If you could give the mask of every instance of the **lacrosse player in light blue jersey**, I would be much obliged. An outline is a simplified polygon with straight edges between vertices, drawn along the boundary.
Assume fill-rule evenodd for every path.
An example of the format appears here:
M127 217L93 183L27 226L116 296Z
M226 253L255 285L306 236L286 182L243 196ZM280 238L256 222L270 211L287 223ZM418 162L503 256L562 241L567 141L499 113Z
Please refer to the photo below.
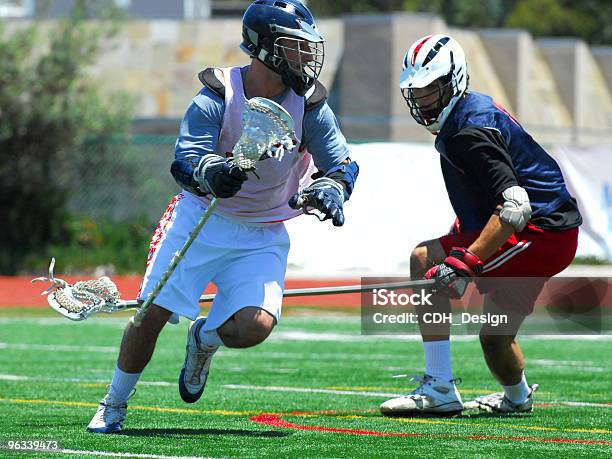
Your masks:
M359 170L357 164L349 159L349 150L334 115L326 102L326 90L317 80L323 64L324 44L310 11L298 0L257 0L246 10L243 20L243 41L241 47L252 59L251 64L242 68L207 69L199 74L204 87L191 103L182 122L171 173L184 190L172 200L153 236L139 299L145 300L168 266L174 253L180 248L213 198L220 198L212 216L143 317L139 327L130 321L125 330L113 379L87 430L93 432L110 433L122 430L128 401L142 372L152 356L157 338L167 321L176 322L180 315L193 320L189 328L185 359L178 380L180 396L187 403L197 402L204 390L212 357L220 346L243 348L257 345L267 338L280 317L289 242L283 221L314 209L322 220L330 219L335 227L344 225L343 204L351 195ZM242 116L246 99L264 96L282 105L295 121L296 145L292 152L285 153L281 161L265 160L258 163L255 174L246 173L236 166L231 153L242 131ZM211 281L215 284L218 292L207 318L199 317L199 296Z

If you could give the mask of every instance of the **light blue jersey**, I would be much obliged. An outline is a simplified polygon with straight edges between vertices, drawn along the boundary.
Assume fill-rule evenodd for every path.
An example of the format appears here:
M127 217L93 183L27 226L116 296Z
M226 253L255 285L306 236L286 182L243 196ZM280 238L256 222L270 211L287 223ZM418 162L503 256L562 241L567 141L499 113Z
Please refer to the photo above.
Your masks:
M179 136L177 140L175 153L176 159L182 159L189 155L196 155L201 156L215 152L221 129L225 107L225 101L209 88L204 87L194 98L189 106L181 123ZM321 171L325 172L339 165L349 157L349 150L346 140L339 127L336 117L326 102L323 102L304 113L303 124L303 136L301 145L305 147L312 156L316 167ZM279 96L271 99L280 104L288 94L288 90ZM246 68L243 68L243 77Z

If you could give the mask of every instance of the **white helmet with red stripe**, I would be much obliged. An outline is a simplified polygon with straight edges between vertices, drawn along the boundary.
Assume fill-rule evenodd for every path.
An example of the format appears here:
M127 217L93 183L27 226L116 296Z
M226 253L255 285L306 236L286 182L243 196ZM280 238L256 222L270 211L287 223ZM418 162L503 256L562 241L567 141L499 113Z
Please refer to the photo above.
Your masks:
M400 78L400 88L414 119L433 133L439 132L452 109L465 92L468 85L467 63L464 52L458 42L448 35L436 34L421 38L412 45L404 57L402 72Z

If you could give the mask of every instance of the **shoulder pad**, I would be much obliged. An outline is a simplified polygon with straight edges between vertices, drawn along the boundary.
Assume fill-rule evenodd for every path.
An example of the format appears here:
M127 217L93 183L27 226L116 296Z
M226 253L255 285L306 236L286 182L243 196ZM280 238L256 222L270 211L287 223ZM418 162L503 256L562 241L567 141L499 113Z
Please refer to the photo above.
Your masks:
M323 102L327 99L327 90L324 85L317 80L314 85L307 93L305 97L305 111L309 111Z
M207 68L199 73L198 77L202 84L218 95L223 99L225 99L225 87L224 83L219 80L215 73L214 68Z

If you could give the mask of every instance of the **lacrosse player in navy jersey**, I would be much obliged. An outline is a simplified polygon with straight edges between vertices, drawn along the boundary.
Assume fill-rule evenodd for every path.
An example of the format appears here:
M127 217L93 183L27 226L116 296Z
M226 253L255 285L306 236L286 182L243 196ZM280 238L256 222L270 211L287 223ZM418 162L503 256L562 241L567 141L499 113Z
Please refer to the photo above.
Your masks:
M243 348L257 345L267 338L280 317L288 250L290 242L283 221L300 215L305 209L318 211L320 219L330 219L334 226L344 225L343 204L351 195L358 173L358 165L350 160L347 143L326 100L326 90L317 80L323 64L324 42L309 10L299 0L258 0L249 6L243 17L243 41L241 47L252 59L249 66L205 70L199 74L204 88L195 96L182 121L171 173L183 189L173 200L163 216L151 242L146 271L139 296L144 301L171 262L172 256L182 245L213 198L221 198L214 213L137 327L130 322L125 330L113 379L87 429L92 432L111 433L121 429L126 415L127 402L143 370L151 358L158 335L168 320L175 323L179 315L193 320L189 328L185 360L178 379L180 396L186 403L194 403L201 397L207 380L212 357L220 346ZM242 116L246 99L264 96L282 105L295 121L297 143L292 152L285 153L280 162L269 159L258 162L256 173L246 173L235 165L231 153L242 132ZM218 292L207 318L199 317L199 296L210 282L215 284Z
M414 119L436 136L435 147L439 153L443 176L451 204L458 218L450 234L419 244L411 254L411 277L435 279L439 291L437 305L441 310L450 311L448 296L456 298L462 296L468 278L476 278L476 285L485 296L485 313L511 312L509 331L499 335L491 324L484 324L480 331L480 340L487 366L503 388L502 392L479 397L471 404L483 410L504 413L530 412L533 408L533 393L537 385L529 386L525 378L523 354L514 337L525 316L530 313L544 282L536 281L506 288L490 278L526 277L545 278L557 274L569 265L575 256L579 226L582 220L576 201L568 192L558 165L510 115L488 95L468 91L468 72L464 51L454 39L446 35L433 35L416 40L405 56L400 81L400 88ZM386 401L381 406L381 413L389 415L448 415L461 412L464 406L452 375L449 334L450 325L430 327L420 323L425 355L425 373L418 388L408 395Z

